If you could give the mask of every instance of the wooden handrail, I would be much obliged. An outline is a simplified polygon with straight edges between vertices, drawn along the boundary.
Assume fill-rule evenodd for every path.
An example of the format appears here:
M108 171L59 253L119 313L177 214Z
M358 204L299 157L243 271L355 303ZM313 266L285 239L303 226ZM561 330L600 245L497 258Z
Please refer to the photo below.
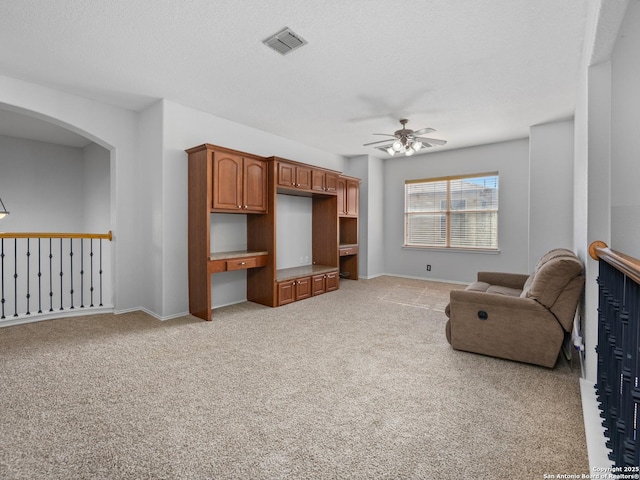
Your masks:
M0 234L0 238L73 238L102 239L113 240L112 231L107 232L109 233L103 234L73 233L61 233L39 232L1 233Z
M602 241L593 241L589 247L589 255L595 260L602 259L614 267L618 270L634 280L635 282L640 284L640 260L611 249Z

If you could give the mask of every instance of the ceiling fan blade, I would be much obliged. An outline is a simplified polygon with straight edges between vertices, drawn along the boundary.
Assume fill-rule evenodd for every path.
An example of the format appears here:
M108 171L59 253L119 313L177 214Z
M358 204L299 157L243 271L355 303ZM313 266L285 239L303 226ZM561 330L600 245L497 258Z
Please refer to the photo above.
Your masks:
M432 133L436 131L435 129L427 127L413 132L413 135L419 135L427 133Z
M377 133L372 134L375 135L381 135L394 137L396 136L395 134L391 134Z
M388 139L384 139L386 140L377 141L364 144L363 145L363 146L367 146L376 144L388 142L391 141Z
M447 141L438 139L423 137L416 137L415 140L420 141L424 144L425 142L434 145L446 145Z

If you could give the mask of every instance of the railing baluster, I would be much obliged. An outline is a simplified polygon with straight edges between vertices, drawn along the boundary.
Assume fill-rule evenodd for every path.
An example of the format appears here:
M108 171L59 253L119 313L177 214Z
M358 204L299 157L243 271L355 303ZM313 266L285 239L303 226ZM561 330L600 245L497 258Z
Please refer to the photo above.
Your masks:
M49 291L50 307L49 312L53 312L53 294L54 296L53 289L53 255L52 238L49 238L49 282L50 286Z
M88 234L64 233L58 234L36 233L0 233L0 320L5 320L7 316L22 317L41 315L46 307L44 296L49 295L49 315L55 311L78 310L90 307L95 308L104 306L105 287L109 288L109 279L104 277L105 272L103 263L108 252L104 250L103 239L112 240L111 233L103 234ZM14 320L6 322L0 322L0 326L14 324ZM48 239L48 251L42 239ZM100 241L98 246L94 246L94 238ZM99 305L95 304L98 298L93 296L99 293ZM54 316L64 316L63 312ZM89 239L89 246L84 242ZM37 239L37 244L31 239ZM46 285L48 275L48 290ZM59 276L59 282L54 279ZM13 240L8 243L5 239ZM46 264L48 256L48 269Z
M42 313L42 290L41 281L42 277L41 264L41 240L42 239L38 238L38 313Z
M70 298L71 302L70 305L70 309L74 309L74 290L73 277L74 279L73 270L73 239L69 239L70 243Z
M60 238L60 274L59 272L60 280L60 311L64 310L63 305L63 290L64 292L63 285L63 240L64 239Z
M640 261L608 249L602 242L595 242L589 247L592 258L599 260L599 270L598 343L596 350L598 357L598 366L596 392L606 437L606 446L611 450L609 457L617 471L623 472L624 467L640 465L640 448L638 435L640 399Z
M26 289L27 287L26 296L26 314L29 315L31 314L30 309L30 255L31 257L30 250L30 239L27 239L27 250L26 255L27 259L26 266Z
M4 250L4 238L1 239L0 255L1 265L1 297L0 301L1 305L1 310L2 308L0 319L5 319L5 284L4 277L5 279L4 271L5 273L4 262L5 255Z
M90 306L92 307L94 306L93 301L93 294L94 290L93 281L93 274L94 270L93 267L93 255L94 257L93 248L93 239L90 239L90 293Z
M103 306L103 280L102 273L103 275L102 256L102 239L100 239L99 242L99 276L100 292L99 290L100 301L99 306Z
M80 308L84 308L84 241L82 238L80 241L80 263L81 261L80 270L80 301L81 303Z
M14 317L18 317L17 304L18 304L17 299L18 292L17 283L18 276L17 269L18 264L17 259L17 239L14 239L14 308L15 314L14 312Z

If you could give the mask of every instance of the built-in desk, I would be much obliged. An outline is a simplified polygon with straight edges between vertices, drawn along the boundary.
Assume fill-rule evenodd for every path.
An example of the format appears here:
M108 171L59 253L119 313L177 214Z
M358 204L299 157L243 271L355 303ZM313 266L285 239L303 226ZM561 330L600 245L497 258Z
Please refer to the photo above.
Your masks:
M209 274L267 266L268 252L264 251L231 251L229 252L221 252L211 253L208 262L208 272Z

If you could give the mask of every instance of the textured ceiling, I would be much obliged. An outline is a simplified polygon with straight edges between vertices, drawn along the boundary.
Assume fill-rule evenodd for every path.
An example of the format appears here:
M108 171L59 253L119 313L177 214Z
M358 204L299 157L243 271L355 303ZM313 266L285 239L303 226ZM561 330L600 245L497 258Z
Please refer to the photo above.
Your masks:
M587 17L587 0L350 0L292 1L274 0L110 0L105 2L80 0L24 0L0 2L0 73L138 111L160 97L340 155L383 154L361 144L381 139L371 133L389 133L399 128L398 119L409 118L409 128L434 127L438 132L429 136L448 140L447 149L525 137L531 125L572 117ZM287 25L309 43L284 57L268 48L261 41Z

